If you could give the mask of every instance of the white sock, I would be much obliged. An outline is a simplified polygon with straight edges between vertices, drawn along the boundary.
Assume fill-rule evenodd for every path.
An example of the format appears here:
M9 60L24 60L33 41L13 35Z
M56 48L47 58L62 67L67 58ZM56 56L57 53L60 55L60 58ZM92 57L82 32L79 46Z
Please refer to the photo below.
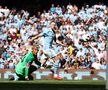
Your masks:
M54 74L54 77L57 77L57 74Z

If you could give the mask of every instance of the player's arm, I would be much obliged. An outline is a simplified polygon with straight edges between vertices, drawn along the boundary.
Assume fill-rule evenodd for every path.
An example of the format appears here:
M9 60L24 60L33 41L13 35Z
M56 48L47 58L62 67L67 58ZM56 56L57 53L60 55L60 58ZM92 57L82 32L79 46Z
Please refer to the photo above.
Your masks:
M56 42L56 43L61 45L62 46L66 47L66 44L64 44L61 42Z
M37 64L40 68L41 66L41 62L36 59L35 58L35 62L34 60L35 64Z
M41 37L40 33L39 35L37 35L34 37L30 39L32 41L40 37Z
M63 43L64 36L59 36L56 41L56 44L58 44L62 46L66 47L66 45L67 44Z
M29 41L30 42L43 36L45 34L43 32L31 38Z
M23 71L25 75L25 79L28 79L29 70L30 64L28 61L29 60L33 60L31 59L32 55L31 52L29 52L22 58L21 62L23 66L24 64L24 71Z
M28 77L29 67L26 66L25 69L25 79L28 80L29 78Z

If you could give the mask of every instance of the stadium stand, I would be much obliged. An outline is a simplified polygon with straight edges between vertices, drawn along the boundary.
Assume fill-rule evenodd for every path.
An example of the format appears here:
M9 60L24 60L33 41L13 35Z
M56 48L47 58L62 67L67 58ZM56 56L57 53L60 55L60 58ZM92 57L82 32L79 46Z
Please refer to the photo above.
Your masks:
M49 27L49 23L53 20L56 24L55 30L56 34L56 43L53 43L52 47L53 49L56 53L61 52L63 56L60 61L60 68L67 69L71 68L74 69L81 69L85 68L90 69L98 69L98 70L102 69L106 69L107 54L106 49L106 41L108 26L108 7L105 5L101 4L97 4L92 6L87 5L85 6L80 9L75 5L69 4L66 6L67 7L58 5L56 7L53 3L48 11L44 10L41 14L39 11L38 15L29 16L31 15L28 11L22 10L18 12L17 11L16 9L8 9L5 5L5 7L0 6L0 47L2 50L0 49L0 68L3 69L14 69L16 65L19 61L21 57L25 55L29 50L29 46L34 44L38 44L40 48L39 49L40 51L38 55L39 60L42 61L44 57L45 59L45 55L43 52L43 47L42 47L44 43L43 37L30 42L30 40L32 37L37 35L41 33L46 29ZM48 67L52 67L52 60L47 60L46 64L45 62L45 67L50 68ZM60 44L59 44L57 43L62 43L66 45L64 46Z

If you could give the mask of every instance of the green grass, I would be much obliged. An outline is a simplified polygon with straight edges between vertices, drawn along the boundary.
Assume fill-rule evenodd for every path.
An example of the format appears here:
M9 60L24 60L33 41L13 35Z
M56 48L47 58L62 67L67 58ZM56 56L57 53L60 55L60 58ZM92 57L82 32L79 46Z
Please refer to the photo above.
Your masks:
M105 81L97 80L92 81L94 80L59 80L61 81L55 80L41 80L25 81L14 81L4 80L0 80L0 90L32 90L30 89L35 90L105 90Z
M0 80L0 83L22 83L35 84L74 84L87 85L105 85L106 82L105 81L97 80L40 80L26 81L12 81L4 80Z

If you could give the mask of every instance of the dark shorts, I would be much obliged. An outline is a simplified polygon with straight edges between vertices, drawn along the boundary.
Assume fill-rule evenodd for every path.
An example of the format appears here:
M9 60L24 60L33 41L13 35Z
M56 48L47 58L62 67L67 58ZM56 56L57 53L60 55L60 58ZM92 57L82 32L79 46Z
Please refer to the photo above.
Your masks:
M32 65L30 65L28 73L28 76L29 80L33 80L33 76L31 75L32 73L33 72L37 70L37 67ZM20 74L16 74L18 73L15 74L19 77L18 80L25 80L25 76Z

